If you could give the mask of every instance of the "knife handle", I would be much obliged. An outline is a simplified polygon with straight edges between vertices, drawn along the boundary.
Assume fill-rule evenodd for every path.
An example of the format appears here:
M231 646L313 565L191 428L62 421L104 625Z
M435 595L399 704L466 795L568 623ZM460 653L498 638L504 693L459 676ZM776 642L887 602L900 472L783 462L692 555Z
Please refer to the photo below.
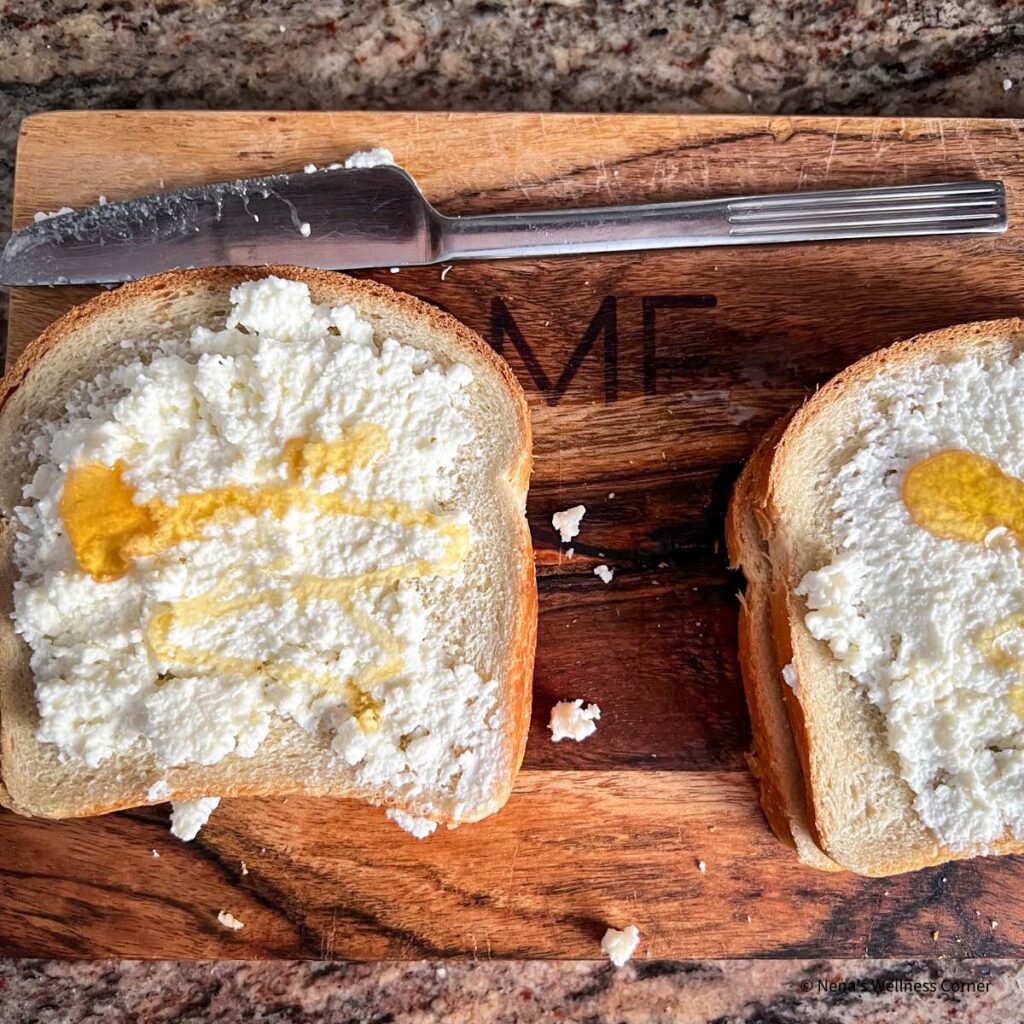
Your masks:
M438 251L434 259L517 257L666 248L941 234L989 234L1006 232L1007 218L1004 187L1001 181L968 182L858 189L627 206L460 217L439 216L435 225Z

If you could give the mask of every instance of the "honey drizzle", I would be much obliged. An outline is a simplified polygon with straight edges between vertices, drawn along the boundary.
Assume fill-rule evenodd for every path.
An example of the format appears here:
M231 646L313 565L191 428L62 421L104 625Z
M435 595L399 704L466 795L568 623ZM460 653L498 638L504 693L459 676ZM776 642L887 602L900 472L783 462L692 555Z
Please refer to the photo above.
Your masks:
M993 461L969 451L947 450L923 459L909 468L904 479L902 495L905 506L915 523L939 538L982 544L993 530L1002 527L1024 544L1024 482L1006 473ZM1015 630L1024 628L1024 612L1013 614L976 634L975 644L987 662L999 671L1013 670L1024 680L1024 657L1013 656L998 644L1001 639ZM1008 700L1011 710L1024 719L1024 682L1010 687Z
M115 580L126 574L133 559L159 553L184 541L199 538L209 524L269 512L278 519L294 508L312 508L326 515L348 515L433 530L447 540L443 556L435 562L419 560L342 578L301 577L282 590L225 598L234 583L229 579L202 595L177 601L152 616L146 638L155 654L165 661L234 674L262 674L285 683L311 682L324 692L344 695L361 729L372 733L379 725L380 703L371 696L368 688L402 671L401 649L396 639L353 602L357 592L420 576L450 574L468 552L468 527L450 523L431 512L392 501L358 499L319 493L298 485L305 472L314 480L327 473L341 476L368 465L376 455L387 450L386 432L374 425L362 425L349 436L331 444L297 439L286 444L283 459L288 481L285 485L252 489L234 485L205 492L182 495L173 507L156 499L136 505L132 488L123 481L124 463L109 467L93 463L72 468L68 473L59 507L78 565L100 583ZM289 599L334 601L383 652L386 660L344 680L285 663L232 657L182 647L169 641L173 625L206 622L268 603L278 607Z
M993 461L971 452L949 449L921 460L909 468L903 482L903 500L911 516L917 524L938 537L967 542L982 543L991 530L1002 526L1024 541L1024 482L1007 474Z

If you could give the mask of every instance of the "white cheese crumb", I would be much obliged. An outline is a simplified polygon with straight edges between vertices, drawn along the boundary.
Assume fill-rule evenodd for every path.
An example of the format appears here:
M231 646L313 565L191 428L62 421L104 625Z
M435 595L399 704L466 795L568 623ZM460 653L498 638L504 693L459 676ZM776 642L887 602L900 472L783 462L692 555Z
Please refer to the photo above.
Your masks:
M151 851L153 859L157 859L161 858L159 853L156 849L152 849Z
M392 152L384 147L376 147L366 150L358 151L352 154L345 160L344 165L346 169L363 169L381 166L394 166L395 162Z
M309 222L301 222L299 226L300 234L304 237L310 237L311 233L311 226Z
M217 916L217 921L224 927L233 930L239 930L244 927L244 923L226 911L220 911Z
M34 222L37 223L62 215L75 212L74 208L63 206L56 211L37 211L34 215Z
M991 929L994 930L998 927L999 922L996 920L991 920L990 925Z
M98 205L107 205L108 201L107 197L103 194L98 195Z
M567 738L580 742L596 732L596 721L600 719L600 707L595 704L589 704L584 708L582 698L572 701L559 701L552 709L548 728L552 734L552 741L557 742Z
M602 564L595 567L593 571L606 585L610 583L614 576L614 570L604 564Z
M551 521L554 528L559 531L562 542L567 543L579 534L581 520L587 511L584 505L578 505L554 514Z
M240 863L241 865L241 875L244 876L250 874L246 863L243 859Z
M390 273L395 274L399 273L401 268L397 267L392 267L390 268L389 269Z
M702 873L706 873L707 867L705 860L698 860L697 863L698 870Z
M443 267L440 273L440 280L444 281L449 272L453 269L453 265L448 264Z
M220 802L221 797L206 797L195 800L178 802L172 802L171 825L170 832L182 841L191 841L196 837Z
M987 533L983 539L983 543L986 548L992 548L993 544L1001 537L1006 536L1009 532L1007 526L1001 525L993 528Z
M614 966L621 967L631 958L639 943L640 934L638 928L634 925L630 925L621 930L611 928L607 929L601 941L601 948Z
M426 818L416 817L394 808L389 808L386 812L386 817L395 823L400 828L418 839L424 839L435 831L438 822Z
M568 547L565 552L565 556L568 560L574 558L575 552L574 547Z
M306 163L303 169L305 174L311 174L316 172L318 168L315 163Z
M617 493L613 491L608 494L608 499L614 499Z
M1002 83L1003 90L1009 92L1013 87L1013 80L1009 78L1005 78Z
M797 673L793 663L789 662L782 668L781 673L782 678L786 685L791 689L794 694L798 694L799 690L799 683Z
M166 779L159 779L152 784L147 791L146 799L151 802L159 802L167 800L171 795L171 789Z

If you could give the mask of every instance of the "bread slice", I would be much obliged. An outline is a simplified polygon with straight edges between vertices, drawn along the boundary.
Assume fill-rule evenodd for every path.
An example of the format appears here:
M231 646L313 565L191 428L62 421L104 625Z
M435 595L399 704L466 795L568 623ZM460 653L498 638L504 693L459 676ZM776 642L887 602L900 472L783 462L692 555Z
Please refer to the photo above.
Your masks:
M449 823L474 820L496 810L507 799L523 755L529 721L536 626L536 588L531 542L523 510L532 462L530 420L524 396L509 368L476 334L437 308L384 286L339 274L289 267L244 268L236 267L170 273L128 284L73 309L34 341L4 380L0 392L0 508L3 514L0 628L0 802L20 813L56 818L99 814L147 803L147 790L156 778L166 778L174 801L217 796L308 794L357 798L398 809ZM321 738L276 715L269 735L251 759L230 755L212 766L157 767L150 754L136 750L117 754L92 770L76 760L60 760L55 747L36 740L38 719L27 647L11 628L13 512L30 469L23 441L40 423L60 419L71 387L126 358L120 343L127 337L150 344L198 324L222 328L232 286L272 274L306 282L314 302L350 305L382 335L428 351L443 365L461 361L473 371L469 414L478 433L478 445L464 447L457 467L456 504L472 511L475 538L458 576L431 589L430 623L450 651L470 652L477 669L499 680L499 715L493 726L501 735L501 755L488 771L489 787L475 806L445 811L444 793L407 797L388 785L362 788Z
M741 613L743 634L742 665L754 726L766 814L783 839L792 835L805 862L814 863L818 856L807 845L808 839L836 864L863 875L883 876L982 853L1023 852L1024 844L1007 834L986 849L951 849L942 845L916 812L913 792L901 776L897 758L888 744L884 717L837 661L826 643L812 636L805 623L806 602L794 593L805 573L829 563L837 553L832 534L833 514L827 500L833 458L853 431L865 387L881 380L894 381L919 369L983 351L1015 354L1024 350L1024 320L1003 320L954 327L913 338L865 358L834 378L807 402L774 437L767 439L740 477L730 511L730 557L747 573L748 587ZM784 703L790 728L788 738L778 716L777 691L783 686L776 670L773 683L768 674L787 662L793 663L799 684L796 695L785 687ZM801 787L806 791L806 819L799 808Z

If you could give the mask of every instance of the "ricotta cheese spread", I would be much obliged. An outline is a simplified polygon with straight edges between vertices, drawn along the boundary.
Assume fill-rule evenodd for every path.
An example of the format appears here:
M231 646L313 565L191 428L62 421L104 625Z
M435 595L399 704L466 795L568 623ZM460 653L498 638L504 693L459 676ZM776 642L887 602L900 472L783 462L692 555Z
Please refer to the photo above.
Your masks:
M781 675L784 682L792 691L795 695L799 695L799 684L796 669L793 663L789 661L781 670Z
M995 527L986 519L975 526L976 541L940 534L914 518L907 503L905 483L918 465L970 462L982 465L981 477L1011 491L1024 476L1024 359L1006 351L967 357L942 365L918 366L869 386L857 411L858 422L834 453L829 498L833 516L834 560L805 575L796 592L807 600L806 623L885 716L887 735L922 820L943 844L955 850L988 847L1007 832L1024 839L1024 539L1005 523ZM796 673L785 680L798 693Z
M499 684L452 657L428 622L430 579L455 577L473 541L473 523L453 503L457 453L475 438L467 404L473 374L465 364L442 365L428 352L379 335L351 307L314 304L304 283L270 277L237 286L221 328L196 327L143 352L125 339L125 362L73 391L65 418L42 429L31 444L36 471L17 510L15 626L30 646L40 720L37 738L91 767L130 749L151 753L158 766L213 765L229 756L249 758L257 751L279 716L327 739L339 765L350 766L358 786L392 785L402 792L450 792L455 803L476 798L486 766L500 759L500 737L493 725Z
M350 155L344 162L344 168L349 169L363 169L381 166L394 166L395 162L392 152L388 149L383 147L375 147L367 150L358 151Z
M638 928L634 925L630 925L623 929L608 928L601 941L601 948L615 967L622 967L630 960L639 943L640 934Z
M418 839L422 839L432 834L437 829L437 822L433 820L414 816L397 809L389 808L386 812L386 817L407 833Z
M600 719L600 707L595 704L589 704L584 708L582 698L571 701L561 701L555 704L551 712L549 726L554 743L566 739L570 739L580 742L596 732L596 721Z

